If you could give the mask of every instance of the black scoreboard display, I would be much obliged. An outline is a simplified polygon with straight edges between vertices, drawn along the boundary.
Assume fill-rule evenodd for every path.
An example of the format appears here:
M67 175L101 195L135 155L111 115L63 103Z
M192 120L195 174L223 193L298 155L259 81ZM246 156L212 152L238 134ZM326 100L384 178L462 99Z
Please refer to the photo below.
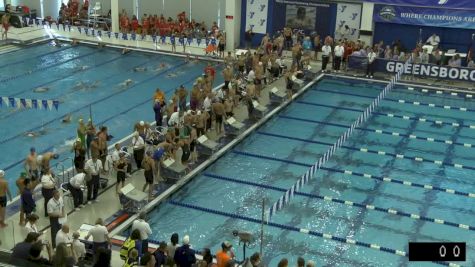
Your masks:
M409 242L409 261L466 261L466 243L458 242Z

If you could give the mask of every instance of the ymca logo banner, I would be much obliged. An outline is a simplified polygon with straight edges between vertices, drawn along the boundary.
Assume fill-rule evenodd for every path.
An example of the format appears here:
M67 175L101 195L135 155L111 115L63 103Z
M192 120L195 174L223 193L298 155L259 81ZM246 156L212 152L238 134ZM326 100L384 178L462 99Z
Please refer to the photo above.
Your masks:
M373 20L376 22L382 22L403 24L418 25L455 28L475 29L475 13L472 11L440 9L430 8L421 8L405 6L379 5L375 5L373 15Z
M425 7L441 8L456 9L461 9L465 10L470 9L475 10L475 1L471 0L366 0L364 1L384 4L397 5L397 6L404 5L416 6Z
M252 29L254 33L265 34L267 31L267 23L268 5L269 0L247 0L246 17L246 31Z
M346 38L350 40L357 40L359 36L359 32L361 19L361 10L362 8L360 4L355 4L339 3L337 5L336 26L335 33L335 37L337 40L341 39Z

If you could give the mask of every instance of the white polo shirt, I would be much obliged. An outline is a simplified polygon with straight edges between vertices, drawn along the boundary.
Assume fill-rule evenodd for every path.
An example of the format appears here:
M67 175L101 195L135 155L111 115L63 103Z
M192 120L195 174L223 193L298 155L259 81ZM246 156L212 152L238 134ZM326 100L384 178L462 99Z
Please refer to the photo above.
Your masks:
M137 229L140 231L141 239L144 240L148 239L148 236L153 233L152 232L150 227L148 223L141 219L138 219L134 221L131 229L133 231Z
M85 244L80 241L81 240L75 239L72 242L72 246L76 256L76 261L79 258L84 257L86 253Z
M144 147L145 145L145 143L142 137L140 136L134 136L132 139L133 150L134 149L140 149Z
M433 46L437 46L440 42L440 37L437 35L433 36L431 36L427 39L426 43L428 43Z
M51 189L55 187L55 180L52 176L51 174L46 174L41 177L41 183L43 188Z
M61 230L57 232L55 240L56 241L56 245L59 245L61 243L69 244L72 243L72 237L69 233L65 233Z
M85 165L85 169L89 174L94 175L99 175L103 167L102 163L100 159L97 159L95 163L94 163L92 159L90 159L86 161Z
M368 57L367 55L369 63L373 63L377 56L375 52L372 52L368 53Z
M169 119L168 124L170 126L174 126L174 125L179 123L180 118L179 117L179 113L178 111L173 113L172 113Z
M331 47L328 45L324 45L322 48L322 55L325 56L329 56L331 52Z
M336 57L342 57L344 53L344 47L340 45L339 45L334 48L334 52Z
M248 72L247 80L251 82L253 82L256 77L255 74L254 70L251 69L249 73Z
M64 206L63 200L61 196L57 201L54 197L50 199L47 204L47 212L48 214L55 213L61 213Z
M78 189L85 184L85 178L86 174L84 173L78 173L70 179L70 183L74 188Z
M102 243L107 241L106 236L108 235L108 231L106 227L102 225L95 225L91 230L90 228L88 235L91 235L94 243Z

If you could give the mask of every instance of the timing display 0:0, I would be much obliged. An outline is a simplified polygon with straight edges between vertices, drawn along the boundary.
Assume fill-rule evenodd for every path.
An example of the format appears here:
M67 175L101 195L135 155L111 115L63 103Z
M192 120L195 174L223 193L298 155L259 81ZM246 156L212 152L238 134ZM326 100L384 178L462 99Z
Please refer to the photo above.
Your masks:
M461 242L409 242L409 261L466 261L466 244Z

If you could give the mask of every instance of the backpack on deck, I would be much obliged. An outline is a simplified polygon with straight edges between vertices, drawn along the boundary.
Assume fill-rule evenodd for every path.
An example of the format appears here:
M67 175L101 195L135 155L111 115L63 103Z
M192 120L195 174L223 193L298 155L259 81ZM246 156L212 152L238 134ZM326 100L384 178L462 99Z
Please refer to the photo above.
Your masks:
M127 260L129 255L129 252L133 249L135 248L136 244L135 245L135 240L133 240L130 238L128 238L123 244L120 250L120 258L123 260Z

